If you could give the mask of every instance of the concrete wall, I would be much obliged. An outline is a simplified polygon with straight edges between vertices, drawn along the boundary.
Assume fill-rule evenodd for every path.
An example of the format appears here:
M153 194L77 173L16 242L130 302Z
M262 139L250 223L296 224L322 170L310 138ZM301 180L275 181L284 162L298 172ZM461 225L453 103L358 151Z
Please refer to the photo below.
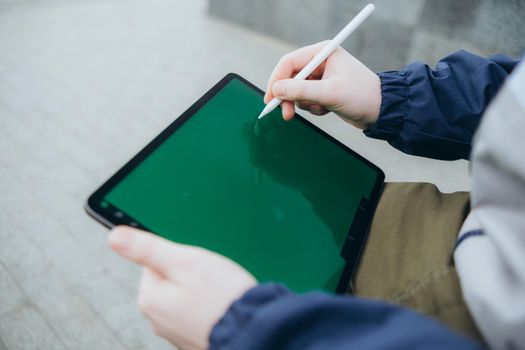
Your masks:
M375 0L376 11L343 46L374 70L396 69L413 60L421 60L432 64L448 53L462 48L480 54L504 53L516 57L522 54L525 49L525 0L508 0L504 1L486 0ZM369 0L209 0L209 13L213 15L262 33L270 35L300 46L329 38L336 34Z

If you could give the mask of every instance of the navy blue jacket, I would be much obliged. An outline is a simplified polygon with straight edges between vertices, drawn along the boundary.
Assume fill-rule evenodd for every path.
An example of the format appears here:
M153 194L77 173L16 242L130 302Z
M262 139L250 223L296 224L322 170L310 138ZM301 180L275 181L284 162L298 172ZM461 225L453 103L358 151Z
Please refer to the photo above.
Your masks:
M450 330L431 319L404 308L381 302L362 298L337 296L316 292L300 295L292 292L279 284L260 284L251 289L232 305L210 334L210 348L251 350L262 349L427 349L480 349L480 345ZM442 159L469 158L473 134L479 125L483 112L517 62L504 56L483 58L460 50L439 62L434 70L421 63L412 63L400 71L379 73L382 84L382 104L379 117L375 125L364 132L367 136L383 139L402 151L410 154Z
M386 140L393 146L406 153L438 159L451 160L462 158L469 159L472 143L472 138L480 122L486 108L515 66L518 62L502 55L483 58L464 51L459 51L438 62L435 70L420 62L411 63L400 71L383 72L379 74L382 84L382 103L378 121L369 129L364 131L367 136Z

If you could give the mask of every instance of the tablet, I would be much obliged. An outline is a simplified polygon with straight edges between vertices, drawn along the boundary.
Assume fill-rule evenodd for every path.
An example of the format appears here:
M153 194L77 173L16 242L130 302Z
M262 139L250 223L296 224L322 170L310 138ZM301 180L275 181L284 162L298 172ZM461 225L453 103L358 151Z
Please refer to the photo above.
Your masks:
M259 282L273 281L282 283L295 291L321 290L341 293L345 292L365 243L368 229L384 180L383 171L298 115L288 123L282 119L280 107L262 119L256 119L264 106L261 90L238 75L232 73L226 76L135 156L88 198L86 209L88 213L107 227L123 224L142 228L172 241L203 247L229 257L251 272Z

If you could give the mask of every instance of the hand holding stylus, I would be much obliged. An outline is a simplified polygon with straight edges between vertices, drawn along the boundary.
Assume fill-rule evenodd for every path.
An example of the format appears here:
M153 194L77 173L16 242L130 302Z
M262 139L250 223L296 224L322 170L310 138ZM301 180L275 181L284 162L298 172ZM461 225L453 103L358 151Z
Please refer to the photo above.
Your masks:
M114 251L124 257L144 267L138 298L139 308L149 320L155 333L165 338L178 347L185 349L208 349L208 336L213 326L223 315L229 306L246 291L258 283L254 277L236 263L225 257L202 248L174 243L144 231L124 226L119 226L114 229L109 237L109 243Z
M359 128L364 129L375 123L379 114L381 102L381 85L379 77L341 47L335 50L329 58L311 74L308 80L297 80L292 78L316 53L324 47L324 42L313 45L301 48L284 56L276 66L268 81L268 86L264 99L265 103L276 97L283 100L282 111L285 120L290 120L295 114L295 103L299 108L307 110L316 115L322 115L332 111L343 119Z
M374 4L368 4L331 40L323 42L322 46L315 54L310 56L306 62L302 65L301 69L294 72L293 79L299 81L307 79L312 75L317 68L323 64L340 46L372 13L375 9ZM267 103L265 107L258 117L260 119L267 115L283 102L283 100L275 95L274 98L264 102Z

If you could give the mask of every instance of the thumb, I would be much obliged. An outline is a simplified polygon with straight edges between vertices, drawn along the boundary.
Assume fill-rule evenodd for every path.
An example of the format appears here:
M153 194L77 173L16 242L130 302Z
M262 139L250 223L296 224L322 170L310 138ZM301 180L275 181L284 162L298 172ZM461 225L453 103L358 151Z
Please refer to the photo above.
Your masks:
M330 83L326 80L307 80L286 79L280 80L274 83L272 87L272 94L276 97L282 100L293 101L307 101L323 105L328 105L333 98L334 97L327 93L327 84Z
M185 246L180 244L174 243L148 232L125 226L118 226L112 230L108 238L108 242L112 249L118 254L129 260L141 265L149 268L163 277L168 277L169 272L175 268L181 261L186 250Z

